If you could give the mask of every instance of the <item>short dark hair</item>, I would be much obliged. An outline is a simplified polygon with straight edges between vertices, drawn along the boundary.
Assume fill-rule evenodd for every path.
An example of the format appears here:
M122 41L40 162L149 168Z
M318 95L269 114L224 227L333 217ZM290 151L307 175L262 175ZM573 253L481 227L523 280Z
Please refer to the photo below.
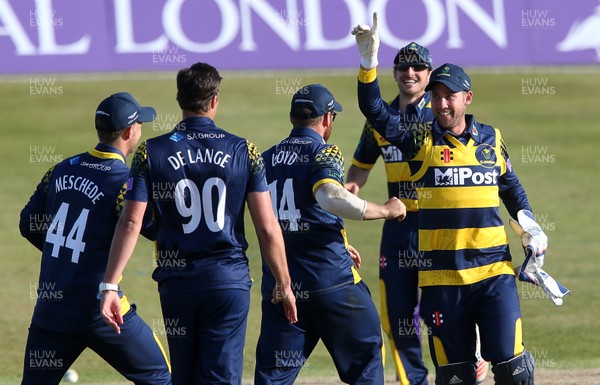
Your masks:
M177 75L177 100L181 109L198 113L203 113L208 111L211 98L215 96L219 91L220 83L222 79L216 68L206 63L198 62L188 68L180 70Z
M115 131L107 131L97 130L97 135L100 143L105 144L111 145L112 144L122 135L125 129L121 129L123 130Z
M293 127L311 127L319 124L323 117L323 115L316 117L310 117L313 112L310 108L301 106L295 108L293 112L294 114L290 114L290 117ZM301 117L305 115L307 117Z

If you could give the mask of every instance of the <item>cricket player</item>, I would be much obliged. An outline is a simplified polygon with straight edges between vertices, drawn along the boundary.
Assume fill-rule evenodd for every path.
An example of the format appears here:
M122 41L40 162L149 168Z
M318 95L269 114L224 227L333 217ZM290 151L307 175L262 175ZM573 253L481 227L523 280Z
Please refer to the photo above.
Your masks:
M251 280L246 252L248 245L244 232L244 214L246 203L255 227L262 255L272 272L276 285L269 298L289 323L297 321L296 311L281 230L273 212L266 183L263 160L255 145L216 126L214 120L219 106L221 77L217 69L205 63L196 63L190 67L180 70L177 75L177 99L184 119L170 132L148 140L139 147L135 154L131 172L131 184L113 242L105 277L106 284L116 283L135 247L144 211L149 203L155 212L157 259L153 279L157 281L164 320L171 330L167 335L172 365L173 385L202 384L241 384L247 319L250 303ZM118 332L128 322L121 317L122 309L117 293L110 290L104 292L101 309L104 320Z
M419 182L419 248L427 265L419 270L419 284L422 289L421 315L430 330L429 340L430 350L436 369L436 384L476 384L476 324L480 329L482 357L492 363L496 385L534 384L534 359L523 345L520 307L507 236L499 211L501 199L512 217L517 218L519 213L528 212L533 218L526 194L513 170L499 130L476 121L466 110L473 100L470 78L461 67L448 63L432 71L426 90L432 93L432 108L435 118L431 131L423 138L417 137L401 126L398 116L389 112L381 98L376 74L378 41L377 14L373 15L373 27L360 25L353 30L361 56L358 84L359 107L374 129L410 158L423 161L421 167L413 173L414 180ZM543 257L547 245L547 236L541 231L535 235L521 240Z
M427 385L427 370L422 358L419 308L418 269L420 261L418 250L418 202L416 192L410 178L411 174L411 165L398 148L392 145L373 129L366 121L347 174L345 187L355 195L366 183L371 170L380 156L383 158L387 180L388 197L399 197L407 207L407 217L402 221L384 221L380 246L379 274L381 299L381 319L383 328L388 337L398 380L403 385ZM393 75L398 87L399 93L389 105L399 116L403 125L408 129L425 133L430 130L433 117L430 101L430 94L425 90L432 68L432 60L428 49L414 42L412 42L399 50L394 59Z
M417 161L407 159L398 148L392 145L376 131L366 121L347 174L345 187L356 195L367 182L369 174L379 157L383 158L387 180L388 197L397 196L407 205L407 217L402 221L384 221L380 249L379 274L380 281L382 326L388 336L397 377L402 385L427 385L427 370L422 359L419 307L418 268L423 261L418 250L418 197L411 178L411 170L420 167ZM393 60L393 76L398 88L398 95L387 105L399 116L401 124L416 135L423 136L430 130L434 117L431 107L431 94L425 91L432 69L432 59L428 49L415 42L411 43L399 49ZM478 359L477 367L478 383L483 382L487 376L488 364L484 359Z
M172 384L165 352L150 328L136 313L136 308L119 289L118 280L112 286L100 287L108 259L109 249L117 221L122 209L129 169L126 164L126 156L133 153L141 135L142 123L153 121L156 114L154 108L141 106L129 93L123 92L109 96L100 103L95 113L95 125L99 142L92 150L66 159L48 170L20 215L20 232L27 240L42 252L37 298L26 344L22 384L58 384L65 373L86 347L93 350L127 379L138 384ZM107 288L115 290L126 324L119 336L105 323L97 312L100 304L99 291Z
M293 129L288 137L264 153L267 180L274 210L283 231L288 262L297 302L298 322L293 325L287 322L281 308L270 303L271 292L278 285L267 266L263 265L261 330L256 353L255 384L293 384L298 374L318 342L322 340L332 357L341 380L350 384L383 384L382 338L378 314L367 287L356 270L348 245L342 217L355 220L386 219L404 218L406 208L397 197L392 197L383 205L366 202L343 188L344 172L343 157L338 147L327 143L330 137L335 117L343 109L328 90L319 83L301 87L292 98L290 116Z

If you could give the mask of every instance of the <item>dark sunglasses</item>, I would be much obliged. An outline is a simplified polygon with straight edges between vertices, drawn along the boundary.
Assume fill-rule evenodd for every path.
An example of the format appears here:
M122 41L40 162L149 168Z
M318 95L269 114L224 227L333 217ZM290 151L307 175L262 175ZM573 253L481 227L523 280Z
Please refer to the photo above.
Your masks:
M336 120L335 119L337 115L337 113L333 111L329 111L332 115L332 122Z
M429 66L426 64L411 64L401 63L394 66L394 68L398 71L405 72L403 71L408 71L409 68L414 68L412 69L416 72L424 71L429 69Z

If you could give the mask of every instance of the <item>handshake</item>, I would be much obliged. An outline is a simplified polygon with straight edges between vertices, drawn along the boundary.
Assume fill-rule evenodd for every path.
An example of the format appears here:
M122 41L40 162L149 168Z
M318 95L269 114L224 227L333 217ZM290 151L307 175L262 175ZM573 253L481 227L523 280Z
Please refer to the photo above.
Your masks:
M379 41L378 30L377 13L373 12L373 20L372 27L365 24L360 24L353 28L351 32L355 37L361 58L361 67L365 69L370 69L375 68L378 64L378 55Z

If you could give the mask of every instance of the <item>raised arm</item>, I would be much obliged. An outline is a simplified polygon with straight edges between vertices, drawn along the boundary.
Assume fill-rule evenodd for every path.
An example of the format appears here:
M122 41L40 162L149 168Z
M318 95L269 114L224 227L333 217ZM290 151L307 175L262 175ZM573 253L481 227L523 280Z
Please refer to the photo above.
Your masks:
M358 76L358 103L361 111L373 128L389 142L400 149L405 156L410 159L416 155L417 147L411 131L401 124L400 116L382 99L376 71L379 40L377 28L377 14L373 13L373 27L361 23L353 29L352 33L355 37L361 58L361 63Z

